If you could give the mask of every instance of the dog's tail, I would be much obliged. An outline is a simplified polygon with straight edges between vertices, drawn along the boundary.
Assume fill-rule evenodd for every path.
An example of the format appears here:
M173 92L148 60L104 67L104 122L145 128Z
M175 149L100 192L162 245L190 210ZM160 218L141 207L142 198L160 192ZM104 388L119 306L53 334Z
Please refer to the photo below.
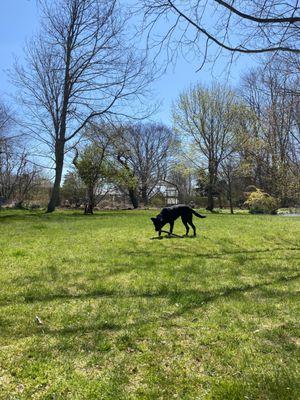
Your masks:
M193 214L196 216L200 218L206 218L206 216L202 215L195 211L196 210L191 209Z

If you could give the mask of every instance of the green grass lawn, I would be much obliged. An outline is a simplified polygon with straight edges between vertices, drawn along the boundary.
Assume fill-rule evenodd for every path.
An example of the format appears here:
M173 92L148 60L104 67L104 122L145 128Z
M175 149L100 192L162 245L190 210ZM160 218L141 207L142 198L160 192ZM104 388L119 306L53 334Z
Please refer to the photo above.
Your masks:
M0 278L0 399L18 399L132 399L279 400L300 400L300 219L276 216L226 215L212 214L205 220L195 219L199 234L196 238L149 240L155 234L149 217L157 213L148 211L99 212L93 216L84 216L79 212L58 212L51 214L36 212L0 211L1 266ZM178 234L184 233L183 225L177 220L174 231Z

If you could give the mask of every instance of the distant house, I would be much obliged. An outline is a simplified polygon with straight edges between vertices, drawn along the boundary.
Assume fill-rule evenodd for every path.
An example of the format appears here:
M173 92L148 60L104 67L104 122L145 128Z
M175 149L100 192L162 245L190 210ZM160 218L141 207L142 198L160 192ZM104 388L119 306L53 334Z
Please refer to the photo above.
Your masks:
M174 205L179 203L179 195L178 190L176 186L170 183L166 182L163 182L161 186L161 190L164 195L166 205Z

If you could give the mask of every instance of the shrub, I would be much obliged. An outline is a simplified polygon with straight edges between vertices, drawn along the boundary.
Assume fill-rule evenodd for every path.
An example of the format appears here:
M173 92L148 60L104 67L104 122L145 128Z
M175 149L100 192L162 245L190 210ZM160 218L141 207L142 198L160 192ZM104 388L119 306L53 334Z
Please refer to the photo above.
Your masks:
M157 193L156 195L152 197L149 203L150 205L151 206L161 208L159 207L164 207L166 203L166 200L162 193Z
M278 204L277 199L259 189L255 189L257 190L250 192L252 193L248 193L246 202L244 203L249 209L250 213L255 214L259 213L266 214L276 214L278 208Z

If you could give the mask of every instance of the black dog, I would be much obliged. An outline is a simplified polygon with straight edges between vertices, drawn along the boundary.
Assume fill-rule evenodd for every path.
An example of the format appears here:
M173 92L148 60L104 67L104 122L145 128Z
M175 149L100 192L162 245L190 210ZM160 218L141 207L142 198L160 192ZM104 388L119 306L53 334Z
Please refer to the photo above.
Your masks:
M155 227L155 230L159 232L159 237L161 236L162 228L165 224L170 223L170 230L169 235L172 235L174 225L174 221L179 217L181 217L182 221L186 228L186 235L188 235L189 229L189 225L191 226L194 232L194 236L196 236L196 228L192 221L193 214L200 218L205 218L205 216L201 215L194 210L190 207L186 205L179 205L181 204L163 208L161 212L156 217L151 219Z

